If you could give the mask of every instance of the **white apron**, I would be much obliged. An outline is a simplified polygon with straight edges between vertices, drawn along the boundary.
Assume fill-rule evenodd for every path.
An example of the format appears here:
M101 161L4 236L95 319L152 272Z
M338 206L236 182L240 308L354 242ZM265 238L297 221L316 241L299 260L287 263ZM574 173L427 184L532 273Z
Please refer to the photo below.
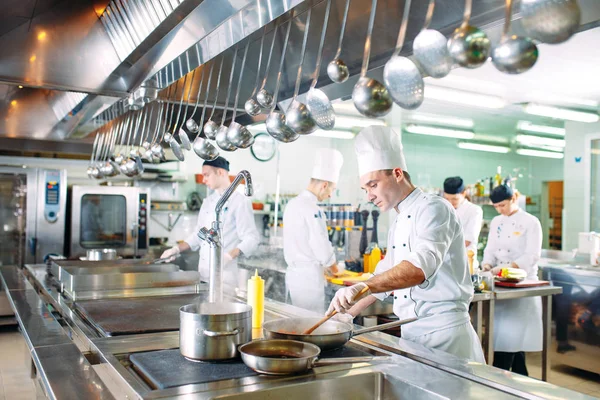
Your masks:
M535 256L533 258L523 257L529 253L536 254L541 253L541 228L535 217L519 209L518 212L509 217L497 216L492 221L484 259L484 263L490 263L494 266L505 263L515 262L528 273L527 280L537 280L537 260ZM494 317L494 350L502 352L533 352L542 351L542 343L543 335L541 297L528 297L524 298L496 301ZM533 265L529 265L528 260L533 260ZM540 239L539 245L537 241L538 235Z
M326 283L322 266L317 263L296 263L288 265L285 277L286 287L289 292L292 304L298 307L320 313L325 313L325 295L324 290Z

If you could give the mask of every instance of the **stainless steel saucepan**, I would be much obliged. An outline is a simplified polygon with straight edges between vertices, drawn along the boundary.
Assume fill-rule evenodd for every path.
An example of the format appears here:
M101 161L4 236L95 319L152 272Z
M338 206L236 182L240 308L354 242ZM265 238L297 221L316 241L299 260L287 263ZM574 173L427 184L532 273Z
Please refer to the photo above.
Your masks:
M374 357L370 356L360 357L331 358L319 360L320 350L318 346L308 343L291 340L255 340L239 347L239 349L243 362L249 367L259 373L273 375L285 375L305 372L315 367L328 365L363 362L384 361L388 361L392 358L386 356L380 357Z
M397 327L411 322L417 319L409 319L397 321L366 328L354 330L352 324L331 320L327 321L312 333L307 335L302 333L319 321L319 318L285 318L267 322L263 324L264 336L269 339L285 339L311 343L317 346L323 350L335 349L344 345L354 336L370 332L380 331Z

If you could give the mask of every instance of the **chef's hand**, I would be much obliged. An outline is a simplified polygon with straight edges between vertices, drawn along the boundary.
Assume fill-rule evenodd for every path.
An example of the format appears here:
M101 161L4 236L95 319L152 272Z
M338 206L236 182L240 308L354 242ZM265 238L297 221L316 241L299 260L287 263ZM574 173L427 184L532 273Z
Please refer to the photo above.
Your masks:
M330 319L345 323L352 324L353 324L354 316L349 313L345 313L341 314L342 313L338 313Z
M334 310L340 313L344 313L348 310L355 304L358 299L353 298L366 287L368 289L368 284L361 282L346 288L339 289L336 293L325 315L331 315ZM371 293L370 290L367 290L362 297L369 295Z
M177 244L171 248L163 252L160 258L165 260L167 262L173 262L181 252Z
M223 265L225 265L229 263L233 260L233 257L228 253L230 252L224 252L223 259Z
M501 264L491 269L491 273L495 276L499 274L503 268L512 268L512 263L503 263L505 264Z
M486 271L491 271L493 267L491 266L493 265L488 264L484 264L481 268L481 270L485 272Z

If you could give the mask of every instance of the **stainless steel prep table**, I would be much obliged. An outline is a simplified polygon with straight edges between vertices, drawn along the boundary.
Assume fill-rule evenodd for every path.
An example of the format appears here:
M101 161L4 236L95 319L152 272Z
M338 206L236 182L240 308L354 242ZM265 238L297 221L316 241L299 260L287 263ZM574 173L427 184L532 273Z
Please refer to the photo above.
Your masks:
M79 350L80 360L70 360L86 367L96 382L97 377L103 378L96 389L112 388L113 392L133 398L151 398L178 397L183 395L187 398L211 398L218 395L235 398L257 398L268 395L293 397L290 392L310 397L321 386L334 388L355 387L355 381L368 388L382 387L402 388L404 397L425 396L431 398L479 398L483 397L504 398L589 398L575 392L479 364L468 363L442 352L432 350L380 333L371 333L352 339L352 343L383 353L401 354L405 357L394 356L393 363L377 365L356 364L350 369L346 366L319 367L313 374L282 378L257 377L195 385L190 385L159 391L150 390L120 362L132 352L174 348L178 347L178 332L172 332L104 338L92 335L88 336L91 331L79 326L82 322L77 315L68 311L70 303L60 299L44 279L45 265L30 266L25 270L6 271L7 266L0 269L0 273L8 275L18 285L27 289L31 286L25 279L25 272L41 296L27 297L28 304L33 302L43 308L52 301L63 315L56 320L72 336L82 336L79 340L86 343ZM305 316L314 314L279 302L266 301L267 318L289 316ZM48 385L58 385L57 376L40 371L42 379L48 380ZM70 380L60 382L64 390L75 390L76 384ZM95 385L88 378L87 387ZM111 398L95 395L89 398ZM428 377L427 382L423 382L423 375ZM79 348L71 344L73 350ZM52 369L50 365L41 366Z

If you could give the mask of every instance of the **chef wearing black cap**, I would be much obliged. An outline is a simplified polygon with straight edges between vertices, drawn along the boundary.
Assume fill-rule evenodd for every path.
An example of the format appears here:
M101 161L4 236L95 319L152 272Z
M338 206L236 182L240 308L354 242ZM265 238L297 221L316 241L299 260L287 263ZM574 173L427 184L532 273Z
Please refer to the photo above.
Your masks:
M240 193L234 192L228 200L223 209L223 215L224 281L225 286L231 289L245 285L245 279L239 276L236 259L240 254L251 255L256 249L260 241L260 237L255 222L250 200ZM215 210L216 204L226 189L230 186L229 173L229 163L224 157L218 157L212 161L205 161L202 168L203 180L207 187L214 192L203 201L198 217L197 225L192 234L182 242L163 253L161 258L174 260L179 253L190 250L196 251L200 248L199 272L203 281L208 281L209 275L209 266L208 262L210 250L208 244L198 238L197 233L203 227L211 228L212 222L216 219Z
M444 198L449 201L455 210L463 229L465 244L467 250L472 250L474 254L477 254L477 244L482 225L483 217L483 212L480 207L470 202L466 197L466 188L462 178L458 176L446 178L444 182Z
M487 245L484 252L483 269L495 275L503 268L509 267L522 269L527 272L527 279L537 281L538 261L541 255L542 235L541 225L538 219L520 208L517 203L518 194L506 183L493 189L489 197L499 214L491 221ZM541 299L537 297L522 298L496 301L494 320L494 366L528 376L525 360L525 352L542 352L542 318Z

